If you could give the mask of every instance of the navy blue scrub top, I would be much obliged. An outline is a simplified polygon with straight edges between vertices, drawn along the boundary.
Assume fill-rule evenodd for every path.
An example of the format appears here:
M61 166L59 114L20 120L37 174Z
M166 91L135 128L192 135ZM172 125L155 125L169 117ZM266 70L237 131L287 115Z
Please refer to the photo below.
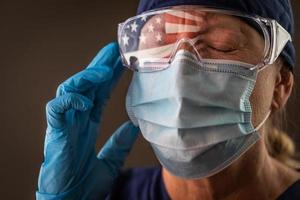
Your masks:
M162 168L158 166L157 167L145 168L135 168L127 170L121 173L117 181L110 194L105 200L170 200L164 184L161 172ZM293 184L282 194L280 196L277 200L300 200L300 180L299 180Z

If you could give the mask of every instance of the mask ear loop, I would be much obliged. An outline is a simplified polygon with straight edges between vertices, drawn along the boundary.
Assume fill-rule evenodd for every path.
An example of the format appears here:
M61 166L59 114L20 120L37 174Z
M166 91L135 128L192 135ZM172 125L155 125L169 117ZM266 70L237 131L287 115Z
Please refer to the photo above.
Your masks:
M255 127L254 130L254 131L258 131L264 124L269 117L271 113L271 110L269 110L267 114L260 124Z

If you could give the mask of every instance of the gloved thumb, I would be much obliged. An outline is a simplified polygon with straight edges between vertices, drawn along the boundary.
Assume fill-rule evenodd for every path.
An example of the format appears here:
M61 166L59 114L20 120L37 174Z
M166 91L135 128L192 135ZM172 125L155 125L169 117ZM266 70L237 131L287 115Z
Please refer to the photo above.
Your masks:
M129 122L126 122L117 129L103 147L100 151L98 155L98 159L104 161L109 169L110 172L116 177L119 171L119 170L123 165L126 158L132 147L138 136L139 132L139 128L133 125L132 122L128 121Z

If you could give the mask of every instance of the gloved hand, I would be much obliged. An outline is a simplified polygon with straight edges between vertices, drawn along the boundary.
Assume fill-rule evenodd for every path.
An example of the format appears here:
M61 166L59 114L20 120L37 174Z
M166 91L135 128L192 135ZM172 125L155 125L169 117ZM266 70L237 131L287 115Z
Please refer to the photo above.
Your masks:
M49 102L46 107L47 123L47 127L44 148L44 161L41 167L36 195L37 200L46 200L69 199L74 200L97 199L104 199L111 188L114 180L123 164L126 157L138 135L139 129L129 122L123 124L111 137L97 155L95 151L95 144L98 132L99 123L102 111L112 89L121 75L124 67L122 66L117 44L113 43L102 49L89 65L86 69L76 74L67 80L58 87L56 98Z

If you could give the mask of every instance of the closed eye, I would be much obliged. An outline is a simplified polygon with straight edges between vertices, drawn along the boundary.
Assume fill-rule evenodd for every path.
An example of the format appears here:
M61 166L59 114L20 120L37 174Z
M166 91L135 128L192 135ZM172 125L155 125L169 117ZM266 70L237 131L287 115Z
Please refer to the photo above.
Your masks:
M230 48L225 48L215 47L211 45L208 45L207 47L214 51L226 53L232 53L238 49Z

